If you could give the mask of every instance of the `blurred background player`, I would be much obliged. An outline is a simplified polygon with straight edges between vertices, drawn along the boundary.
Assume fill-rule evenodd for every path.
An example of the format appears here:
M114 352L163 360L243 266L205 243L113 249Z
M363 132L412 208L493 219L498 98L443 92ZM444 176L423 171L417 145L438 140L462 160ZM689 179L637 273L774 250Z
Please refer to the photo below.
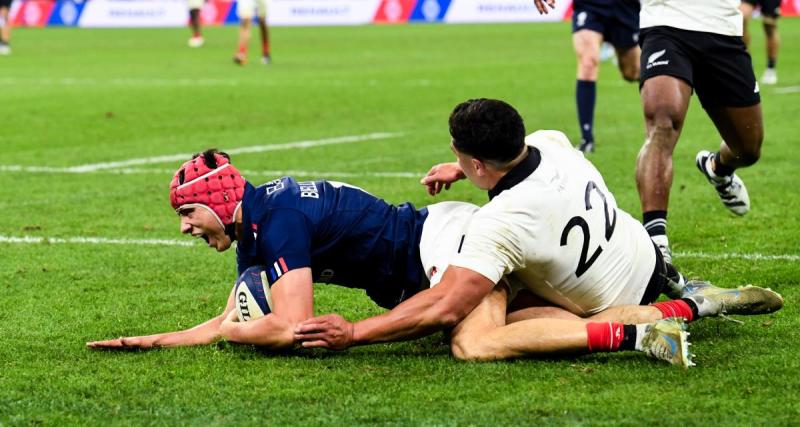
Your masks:
M248 45L251 33L251 28L253 17L255 12L257 16L257 21L260 31L262 50L262 56L261 60L262 64L266 65L271 63L268 28L266 20L267 0L239 0L237 8L237 15L240 22L239 31L238 49L233 59L236 64L245 65L247 61L247 55Z
M743 15L744 19L743 35L744 43L749 46L750 40L750 33L748 29L748 24L756 7L759 6L763 22L763 27L766 38L767 67L762 76L761 81L762 84L772 85L777 83L777 79L776 64L780 42L780 38L777 29L777 21L781 13L781 0L743 0L739 7Z
M601 57L601 47L605 41L612 45L617 55L617 64L624 79L630 82L638 80L640 50L637 44L638 40L639 0L575 0L572 20L573 44L577 59L576 103L581 134L580 150L586 152L594 152L593 120L596 101L596 85Z
M8 55L11 53L10 42L10 28L11 24L9 14L9 12L12 0L0 0L0 55Z
M764 131L758 83L753 72L751 58L742 39L743 19L735 1L725 0L710 0L699 2L688 0L643 0L640 18L641 68L640 86L647 138L638 156L636 176L645 227L667 261L672 259L666 232L669 194L673 176L672 156L683 126L692 93L696 91L700 102L723 139L718 152L700 151L696 157L696 165L716 191L723 204L736 215L744 215L750 208L749 196L743 182L734 172L737 168L749 166L759 161Z
M205 43L201 33L201 10L204 4L204 0L188 0L189 12L189 22L192 33L192 35L188 42L189 47L195 48L200 47Z

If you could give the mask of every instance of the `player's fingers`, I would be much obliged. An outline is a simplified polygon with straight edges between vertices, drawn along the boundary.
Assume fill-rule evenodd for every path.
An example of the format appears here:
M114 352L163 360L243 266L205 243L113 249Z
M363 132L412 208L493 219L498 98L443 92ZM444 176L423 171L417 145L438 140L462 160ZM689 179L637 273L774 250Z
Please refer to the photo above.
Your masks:
M449 182L445 184L444 188L445 190L449 190L450 189L451 183Z
M303 342L301 347L308 348L329 348L329 344L325 341L321 340L316 341Z
M322 323L316 322L311 323L307 323L307 322L299 324L295 327L295 335L302 335L314 333L317 333L325 329L325 327Z
M328 341L328 334L324 332L317 332L313 333L295 334L294 337L294 341L308 342L321 340Z
M432 196L435 195L435 185L431 184L427 184L426 187L427 193Z

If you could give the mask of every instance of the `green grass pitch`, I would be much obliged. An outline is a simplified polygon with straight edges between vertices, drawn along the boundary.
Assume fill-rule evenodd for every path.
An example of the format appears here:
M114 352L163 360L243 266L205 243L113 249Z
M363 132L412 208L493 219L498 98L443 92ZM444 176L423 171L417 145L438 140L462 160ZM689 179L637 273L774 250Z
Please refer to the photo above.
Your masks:
M86 350L85 341L187 328L219 313L235 277L234 252L218 254L201 246L58 243L74 237L184 240L166 196L171 173L182 161L126 163L127 173L95 166L85 173L71 173L70 167L195 152L210 147L228 149L387 132L392 138L236 155L232 159L253 181L265 182L281 171L293 171L300 177L346 180L394 203L409 200L420 206L447 198L483 203L486 195L464 183L435 200L416 182L431 164L451 160L446 120L455 103L474 97L504 98L520 110L529 129L563 129L573 141L579 138L574 108L574 62L568 24L514 25L427 25L273 29L274 66L259 66L254 42L248 67L231 64L236 35L233 27L207 29L204 48L187 49L187 29L116 30L16 29L13 35L14 55L0 58L0 237L45 237L42 243L0 243L0 425L514 425L798 425L800 414L800 322L798 318L800 234L797 118L800 114L800 20L782 19L778 86L761 88L767 134L760 163L741 172L752 197L753 211L741 219L728 214L693 165L695 152L716 147L720 139L695 99L676 153L669 228L677 265L691 276L701 276L723 286L751 283L773 288L785 295L786 308L772 315L740 319L744 325L711 318L690 325L698 366L686 371L632 353L490 363L460 363L451 358L441 334L417 341L358 348L342 353L319 351L273 355L223 343L206 347L118 353ZM610 63L602 64L595 126L598 150L592 157L622 207L639 217L633 165L645 133L636 86L624 82ZM330 286L317 286L317 313L339 312L352 320L380 312L361 292ZM764 66L763 33L754 25L754 65L759 76Z

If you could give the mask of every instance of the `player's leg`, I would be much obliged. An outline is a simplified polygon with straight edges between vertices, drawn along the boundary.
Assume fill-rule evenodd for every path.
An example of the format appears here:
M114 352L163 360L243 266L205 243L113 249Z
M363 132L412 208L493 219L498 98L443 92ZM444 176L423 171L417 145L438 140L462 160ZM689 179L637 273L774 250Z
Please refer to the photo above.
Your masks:
M714 53L705 59L695 81L699 99L723 139L719 151L713 153L706 151L699 152L696 159L697 167L714 187L724 205L732 212L738 215L744 215L749 211L750 205L748 192L741 179L734 173L736 169L749 166L757 162L760 156L764 132L760 98L751 60L741 39L737 37L716 36L708 38L708 46Z
M780 39L777 28L777 23L780 16L780 1L765 1L762 7L763 22L763 26L766 38L767 66L761 79L762 84L772 85L777 83L777 74L776 67L778 52L780 44Z
M258 23L260 31L262 51L262 64L267 65L271 63L271 59L268 28L266 20L266 17L258 17Z
M260 38L262 50L262 58L261 60L262 64L266 65L271 63L271 57L267 19L267 0L257 0L258 18L258 23L260 34Z
M673 162L672 155L684 123L692 91L691 86L683 80L669 75L660 75L646 80L642 85L641 96L646 128L646 140L638 155L636 173L637 187L640 197L644 225L648 233L659 248L667 262L672 262L666 233L669 196L673 177Z
M0 2L0 55L7 55L11 53L10 42L10 37L11 25L9 17L9 11L10 1L5 2Z
M592 152L594 148L593 124L596 99L596 82L598 77L600 57L600 49L603 39L602 33L589 29L582 29L573 33L572 39L577 61L576 84L576 104L581 135L580 151Z
M616 48L619 69L622 76L626 81L631 82L638 81L640 73L640 48L635 45L627 48Z
M677 30L665 28L644 29L640 36L642 40L640 94L646 126L646 140L639 153L637 160L636 179L643 215L643 223L651 238L661 251L666 262L671 263L671 254L666 232L669 196L673 177L672 155L683 126L692 92L691 86L693 69L691 59L685 51L680 39L681 33Z
M526 288L518 291L507 308L506 323L508 324L528 319L543 318L567 319L572 320L582 320L582 318L560 307L555 306L530 292Z
M189 22L192 35L188 42L189 47L199 47L203 45L204 41L201 31L201 10L203 6L203 0L188 0L189 12Z
M251 30L251 19L245 19L240 22L239 27L239 31L237 47L237 51L233 58L234 62L239 65L245 65L247 61L247 53Z
M536 318L505 324L507 298L508 292L504 285L500 284L452 331L451 348L455 358L463 360L485 361L539 355L637 350L674 364L690 366L687 337L682 323L673 319L660 321L652 324L631 325L609 322L586 322L582 320Z
M237 4L237 16L239 20L239 25L237 51L233 59L236 64L245 65L247 61L247 53L251 32L251 26L255 8L255 4L254 0L239 0Z

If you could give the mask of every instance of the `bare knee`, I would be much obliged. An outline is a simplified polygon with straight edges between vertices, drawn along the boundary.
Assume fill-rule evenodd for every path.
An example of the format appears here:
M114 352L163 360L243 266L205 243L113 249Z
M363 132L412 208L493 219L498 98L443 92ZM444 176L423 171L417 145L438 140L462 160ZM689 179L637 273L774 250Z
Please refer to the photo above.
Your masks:
M669 149L673 149L683 125L683 116L678 108L668 105L658 105L651 108L645 107L645 118L647 123L648 133L648 139L653 144L661 148Z
M630 82L638 82L640 73L638 66L632 66L630 67L626 67L621 70L622 76L625 81Z
M578 57L578 79L583 80L596 80L597 78L599 63L599 56L592 54L580 54Z

